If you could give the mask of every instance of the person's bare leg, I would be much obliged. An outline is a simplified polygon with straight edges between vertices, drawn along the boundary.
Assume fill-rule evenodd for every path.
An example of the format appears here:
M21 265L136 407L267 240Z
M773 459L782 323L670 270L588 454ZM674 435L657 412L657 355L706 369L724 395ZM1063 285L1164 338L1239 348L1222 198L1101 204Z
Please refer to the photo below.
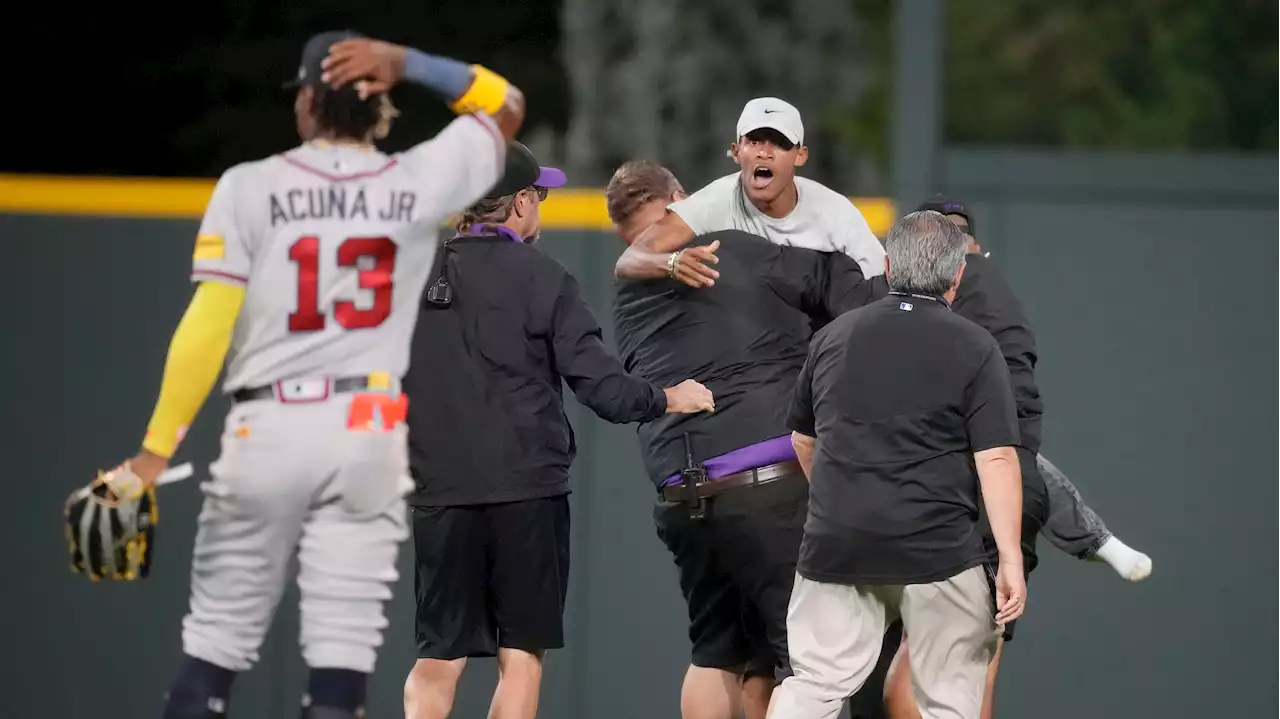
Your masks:
M743 719L743 709L742 705L743 683L739 673L722 669L699 667L691 665L686 672L681 695L681 711L683 719Z
M465 658L450 660L418 659L406 679L404 690L404 707L406 719L445 719L451 711L455 697L457 685L466 662Z
M775 687L774 677L761 675L751 675L744 678L742 684L742 702L744 719L765 719L771 696Z
M919 709L912 692L907 644L904 637L888 671L885 683L884 704L887 719L922 719Z
M537 713L543 666L543 652L533 653L510 648L500 648L497 655L499 675L498 682L487 719L534 719Z
M995 685L998 672L999 663L1001 658L1004 640L1001 639L998 644L993 658L988 668L986 679L981 716L981 719L992 719L993 715L995 699Z

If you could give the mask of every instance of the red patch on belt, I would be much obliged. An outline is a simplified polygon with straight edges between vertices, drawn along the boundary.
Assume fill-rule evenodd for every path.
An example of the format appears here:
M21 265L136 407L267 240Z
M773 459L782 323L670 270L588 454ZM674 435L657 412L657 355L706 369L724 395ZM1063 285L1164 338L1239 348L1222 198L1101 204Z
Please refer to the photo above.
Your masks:
M396 396L378 393L363 393L354 395L349 409L347 428L354 431L389 431L406 421L408 401L404 393Z

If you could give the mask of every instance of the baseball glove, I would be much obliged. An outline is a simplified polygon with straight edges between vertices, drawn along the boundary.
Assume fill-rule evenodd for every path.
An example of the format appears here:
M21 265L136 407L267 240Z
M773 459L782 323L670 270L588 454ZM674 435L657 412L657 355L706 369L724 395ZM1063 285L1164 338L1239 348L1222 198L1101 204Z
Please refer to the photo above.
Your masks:
M103 579L128 581L148 576L152 556L155 527L158 521L158 511L154 487L147 487L126 463L111 471L99 474L90 484L73 492L68 498L65 507L65 529L71 556L71 569L96 581Z

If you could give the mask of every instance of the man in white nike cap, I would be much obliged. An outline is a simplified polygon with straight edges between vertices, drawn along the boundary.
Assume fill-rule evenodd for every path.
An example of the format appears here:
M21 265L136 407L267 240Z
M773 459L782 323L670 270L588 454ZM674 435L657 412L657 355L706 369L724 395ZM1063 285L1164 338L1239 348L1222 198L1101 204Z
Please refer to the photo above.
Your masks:
M716 231L735 229L765 237L778 244L845 253L857 260L866 278L884 275L884 249L857 208L845 196L807 178L795 176L796 170L807 162L809 151L804 142L804 128L800 113L793 105L772 96L752 99L743 108L729 152L740 171L714 181L692 195L668 205L666 216L641 235L618 260L615 271L623 279L642 279L669 276L695 288L713 285L718 273L714 270L716 243L700 247L685 247L693 237Z

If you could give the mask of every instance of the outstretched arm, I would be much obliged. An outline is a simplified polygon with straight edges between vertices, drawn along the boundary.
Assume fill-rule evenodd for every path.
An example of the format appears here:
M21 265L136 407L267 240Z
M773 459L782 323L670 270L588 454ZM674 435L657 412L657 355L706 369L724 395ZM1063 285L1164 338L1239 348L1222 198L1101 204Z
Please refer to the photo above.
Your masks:
M625 279L647 279L671 277L693 287L710 287L719 274L709 266L718 262L715 252L719 245L718 240L704 247L685 247L694 237L694 231L679 214L669 211L662 219L646 230L637 239L619 258L615 266L615 276Z
M663 389L640 377L628 373L620 360L606 348L598 322L582 297L577 282L566 272L552 306L550 319L554 360L558 372L579 400L599 417L612 423L646 422L656 419L666 413L692 413L715 410L711 392L697 382L687 380L673 387Z

